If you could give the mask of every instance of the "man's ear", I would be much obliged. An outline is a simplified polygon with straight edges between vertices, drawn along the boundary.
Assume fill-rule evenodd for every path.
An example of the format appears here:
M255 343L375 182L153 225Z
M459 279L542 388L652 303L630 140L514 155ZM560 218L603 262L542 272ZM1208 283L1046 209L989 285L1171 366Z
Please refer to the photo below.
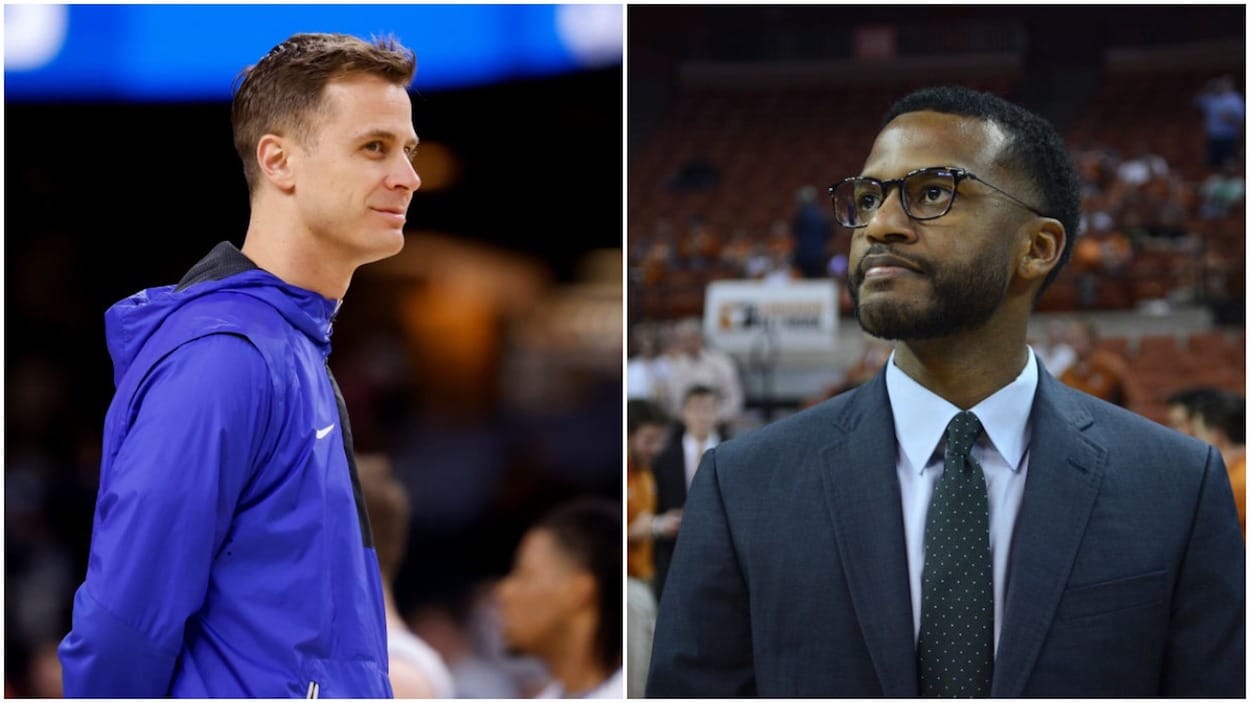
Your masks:
M1039 218L1030 223L1027 235L1024 254L1019 260L1016 273L1022 279L1029 281L1044 279L1058 264L1066 243L1067 234L1063 225L1055 218Z
M257 146L256 155L261 172L265 179L281 191L288 192L294 189L293 156L292 142L287 138L273 134L265 134L259 141Z

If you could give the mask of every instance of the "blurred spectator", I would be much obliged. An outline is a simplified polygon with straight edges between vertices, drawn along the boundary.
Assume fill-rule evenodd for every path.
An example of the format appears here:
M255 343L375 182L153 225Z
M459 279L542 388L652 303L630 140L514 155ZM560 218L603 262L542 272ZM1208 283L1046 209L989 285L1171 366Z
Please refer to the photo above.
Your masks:
M644 285L655 285L663 281L666 274L677 264L676 237L669 219L661 218L655 222L651 235L630 246L629 257L635 259L634 249L640 250L641 254L637 255L637 265L640 271L639 280Z
M62 683L62 671L60 662L57 652L58 640L47 640L37 647L34 653L29 667L30 673L28 680L29 696L34 698L57 699L64 697Z
M1110 198L1099 193L1090 193L1082 196L1081 219L1078 226L1078 238L1093 229L1111 229L1114 224L1114 219L1109 210L1108 204Z
M636 399L628 401L626 426L627 504L627 645L629 678L627 689L630 697L643 696L657 609L657 601L652 582L655 574L654 543L658 537L675 536L680 523L680 510L658 514L657 484L651 467L663 444L668 419L660 407L649 401Z
M1104 144L1091 142L1078 149L1073 154L1074 164L1078 171L1082 190L1082 196L1101 197L1112 187L1115 179L1115 171L1118 158L1112 149Z
M655 459L653 469L657 492L657 513L681 515L689 487L704 453L721 442L723 438L717 426L717 414L718 398L715 390L700 384L688 389L681 408L680 419L664 449ZM664 582L677 537L677 529L670 531L656 531L654 551L655 573L653 585L657 599L662 598Z
M1147 223L1147 230L1151 236L1172 239L1176 239L1186 236L1188 228L1188 221L1194 208L1189 203L1194 200L1187 187L1179 177L1174 176L1169 178L1152 181L1147 188L1147 197L1153 208L1150 219Z
M641 282L645 285L655 285L661 283L673 265L675 254L672 243L665 241L654 241L646 250L640 265L641 273Z
M828 247L832 236L832 220L828 212L828 208L824 201L818 197L819 191L814 185L804 185L796 195L797 206L793 216L791 227L794 239L794 262L802 276L809 278L822 278L826 276L829 257Z
M1214 387L1203 386L1183 389L1172 394L1166 398L1168 413L1168 425L1178 431L1190 436L1197 436L1194 427L1194 419L1195 409L1200 405L1208 402L1208 398L1216 397L1222 392Z
M1200 216L1207 219L1217 219L1226 216L1233 207L1243 202L1245 198L1245 179L1240 173L1239 163L1234 157L1224 161L1219 171L1211 174L1203 183L1200 191L1202 200L1199 212Z
M802 277L793 262L795 244L788 225L784 220L778 219L772 223L765 248L765 260L759 269L756 277L768 283L776 284L798 279Z
M700 214L692 214L688 220L686 232L678 242L678 264L688 270L701 271L719 261L722 253L723 245L719 236Z
M389 460L383 455L359 454L357 458L357 469L368 515L372 528L374 543L381 571L385 611L390 680L396 698L450 698L454 695L451 674L439 654L410 630L396 607L393 585L407 548L410 510L409 500L401 483L394 477Z
M1050 374L1056 378L1061 377L1064 373L1076 360L1076 352L1068 341L1067 336L1068 327L1063 321L1056 319L1047 323L1045 338L1033 345L1033 349L1039 360Z
M534 655L544 662L555 680L538 698L624 698L625 692L621 669L622 629L620 586L622 522L619 504L608 500L584 498L562 504L527 531L518 548L513 569L497 588L504 638L513 651Z
M1169 172L1168 164L1164 158L1152 152L1146 142L1138 141L1135 146L1131 157L1122 161L1117 168L1116 173L1118 180L1132 188L1139 188L1154 179L1167 177Z
M627 574L631 577L650 583L654 573L653 542L657 535L675 533L680 519L680 510L672 514L657 515L657 489L653 471L653 462L663 445L669 420L659 406L647 400L633 399L627 405L626 436L628 553L627 558Z
M1097 332L1093 323L1087 320L1076 320L1069 324L1068 340L1076 355L1075 361L1059 378L1063 383L1107 401L1119 405L1124 404L1124 385L1127 374L1127 362L1115 352L1097 347Z
M671 192L693 192L713 189L719 181L719 171L709 158L700 152L696 151L671 175L665 181L665 189Z
M413 609L406 619L413 629L440 654L450 671L456 695L461 698L531 698L549 684L550 678L541 662L533 657L515 655L508 652L501 631L498 603L495 596L496 580L487 577L440 603L429 602Z
M761 279L768 275L776 266L776 252L769 237L759 237L751 236L749 240L749 249L743 263L743 277L750 279Z
M732 271L735 277L751 277L747 272L755 259L760 256L759 245L750 235L745 227L737 227L721 252L720 266L725 270Z
M629 359L626 370L627 398L637 398L646 399L662 404L664 392L669 371L669 359L662 352L661 340L662 328L659 322L639 322L632 327L634 347L633 353Z
M627 668L628 672L625 695L631 699L645 697L645 687L648 674L657 612L656 599L650 586L638 579L628 578L626 584L627 630L626 634Z
M1232 78L1225 76L1212 79L1194 99L1204 116L1204 129L1207 146L1207 165L1213 169L1219 168L1227 159L1236 157L1245 116L1245 99L1235 91Z
M1220 452L1228 472L1239 514L1244 540L1246 523L1246 461L1245 440L1246 420L1244 395L1238 393L1220 392L1202 396L1194 406L1191 424L1194 436L1212 445Z
M690 386L703 385L716 389L721 400L718 412L718 421L732 426L740 420L744 407L744 394L736 363L728 355L705 346L700 319L691 317L681 320L673 327L677 352L670 357L671 366L668 380L666 396L668 404L667 410L673 415L679 414L681 402Z
M1073 271L1077 279L1079 302L1083 308L1095 307L1099 303L1098 290L1099 282L1109 278L1119 278L1124 276L1132 259L1133 251L1128 237L1120 231L1104 227L1102 221L1098 221L1083 235L1076 239L1071 256Z

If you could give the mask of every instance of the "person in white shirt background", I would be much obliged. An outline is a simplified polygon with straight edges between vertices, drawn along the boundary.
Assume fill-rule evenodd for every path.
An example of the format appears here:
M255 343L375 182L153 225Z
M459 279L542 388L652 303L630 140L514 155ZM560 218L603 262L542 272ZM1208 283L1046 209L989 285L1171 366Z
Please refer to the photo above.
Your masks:
M719 395L714 389L703 385L694 385L687 390L682 402L679 418L666 446L656 458L652 466L657 488L657 523L653 529L655 540L654 554L655 570L653 585L657 602L662 595L664 584L680 524L680 512L685 503L688 491L703 454L727 438L727 431L718 424ZM678 519L660 523L659 518L675 514Z
M675 351L670 355L666 394L667 410L675 416L679 414L687 391L693 385L703 385L715 389L719 395L717 421L733 425L741 421L745 405L745 397L737 365L731 357L723 352L707 347L699 318L681 319L673 328Z
M619 503L597 498L582 498L559 505L528 530L517 549L513 569L496 588L504 639L511 651L535 656L545 664L554 681L537 698L624 698L625 688L621 669L622 647L622 517Z
M403 486L394 475L389 460L381 454L359 454L356 458L363 496L373 529L375 545L382 574L387 631L387 643L391 684L396 698L452 698L455 694L452 677L440 654L412 631L399 613L393 591L393 585L407 547L410 502Z

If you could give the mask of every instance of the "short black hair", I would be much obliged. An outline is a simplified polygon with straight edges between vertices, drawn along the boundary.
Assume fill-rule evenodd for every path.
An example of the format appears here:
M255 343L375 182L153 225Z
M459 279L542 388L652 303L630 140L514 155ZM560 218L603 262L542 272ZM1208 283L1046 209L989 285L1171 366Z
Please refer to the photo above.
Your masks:
M631 436L643 425L652 425L667 426L671 420L660 407L659 405L649 400L636 398L628 400L626 412L627 435Z
M1242 395L1225 391L1220 391L1201 397L1191 411L1208 429L1222 431L1230 442L1241 445L1245 443L1245 399Z
M701 384L696 384L689 387L683 395L683 407L692 398L700 396L710 396L714 398L719 398L720 394L718 390L709 386Z
M1038 188L1043 199L1039 209L1060 222L1066 231L1065 243L1056 266L1050 271L1038 292L1038 297L1048 288L1070 257L1077 234L1080 218L1081 195L1078 175L1063 140L1050 122L1041 116L991 93L978 91L961 86L937 86L914 91L894 103L886 113L882 127L900 115L913 112L930 111L979 119L994 123L1007 132L1008 142L1000 158L1004 163L1017 170Z
M1200 386L1196 387L1189 387L1172 393L1164 401L1169 406L1181 406L1187 414L1193 414L1197 408L1210 402L1220 394L1221 390L1208 386Z
M590 573L596 581L598 613L598 626L594 646L597 660L607 671L613 671L621 665L622 632L622 537L623 523L620 504L607 499L586 497L575 499L557 506L537 523L534 527L547 530L553 535L558 546L571 560Z

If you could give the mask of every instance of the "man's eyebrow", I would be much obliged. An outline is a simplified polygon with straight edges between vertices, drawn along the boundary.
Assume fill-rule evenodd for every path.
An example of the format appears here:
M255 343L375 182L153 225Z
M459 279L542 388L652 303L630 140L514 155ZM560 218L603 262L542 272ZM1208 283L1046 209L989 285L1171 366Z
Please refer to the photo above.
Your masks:
M399 137L396 133L383 129L372 129L358 135L356 139L381 139L389 141L399 141ZM405 144L416 146L420 142L419 137L413 136L412 138L404 140Z

